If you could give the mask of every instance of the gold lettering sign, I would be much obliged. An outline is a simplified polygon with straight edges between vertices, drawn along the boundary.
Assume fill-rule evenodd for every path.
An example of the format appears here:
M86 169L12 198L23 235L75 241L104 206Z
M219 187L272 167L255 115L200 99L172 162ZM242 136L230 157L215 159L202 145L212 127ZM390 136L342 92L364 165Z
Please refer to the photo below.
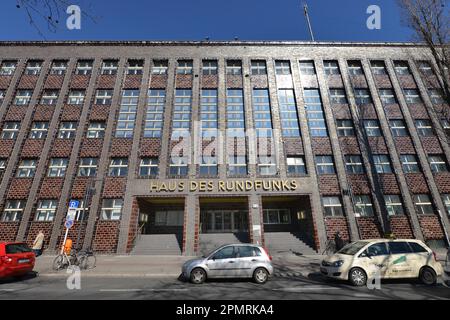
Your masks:
M218 192L239 192L262 191L275 191L279 192L294 191L298 189L298 183L294 180L246 180L197 180L195 181L191 181L187 183L184 181L178 181L162 182L152 181L150 184L150 191L153 192L176 192L174 191L183 192L187 191L190 192L213 192L215 189Z

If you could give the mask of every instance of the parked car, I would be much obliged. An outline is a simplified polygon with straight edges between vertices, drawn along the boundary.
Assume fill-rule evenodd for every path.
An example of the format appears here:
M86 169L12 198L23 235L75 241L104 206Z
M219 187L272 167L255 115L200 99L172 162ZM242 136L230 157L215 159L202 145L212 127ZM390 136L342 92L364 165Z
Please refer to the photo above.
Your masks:
M432 285L436 283L438 277L442 276L443 270L441 264L437 262L435 253L421 241L417 240L400 240L377 239L351 242L335 254L329 256L322 261L320 269L322 274L328 277L343 280L347 280L352 284L356 286L362 286L366 284L369 278L372 279L378 275L381 279L394 278L417 278L427 285Z
M258 245L248 244L232 244L221 246L209 254L200 258L185 262L182 267L182 276L195 284L202 284L206 279L217 278L252 278L256 283L261 284L265 283L273 273L273 267L271 263L272 258L264 248Z
M29 248L27 244L23 243L11 243L5 242L0 244L0 279L4 278L15 277L20 277L32 271L34 267L35 261L35 255L31 248Z

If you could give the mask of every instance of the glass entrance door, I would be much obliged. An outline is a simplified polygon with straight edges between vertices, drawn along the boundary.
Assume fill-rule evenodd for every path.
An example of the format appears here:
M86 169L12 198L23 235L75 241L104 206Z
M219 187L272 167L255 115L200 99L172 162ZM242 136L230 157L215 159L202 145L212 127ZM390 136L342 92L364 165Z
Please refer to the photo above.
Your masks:
M247 219L248 213L247 211L233 210L208 210L201 213L202 221L202 231L208 233L215 233L234 232L247 231Z

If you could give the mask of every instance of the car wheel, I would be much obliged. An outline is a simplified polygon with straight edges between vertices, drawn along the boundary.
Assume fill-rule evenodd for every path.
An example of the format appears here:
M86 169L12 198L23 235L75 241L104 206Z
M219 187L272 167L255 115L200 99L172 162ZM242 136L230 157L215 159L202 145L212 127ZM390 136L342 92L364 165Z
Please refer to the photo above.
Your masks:
M364 270L360 268L354 268L350 270L349 275L349 279L350 283L354 286L364 286L367 282L367 276Z
M206 279L206 273L203 269L199 268L193 269L190 275L190 281L195 284L199 284L203 283Z
M268 272L266 269L262 268L257 268L254 272L253 276L253 280L257 283L259 284L263 284L268 281L269 276Z
M419 278L422 283L426 285L433 285L436 283L437 279L436 273L432 269L428 267L423 267L425 268L422 268L420 273Z

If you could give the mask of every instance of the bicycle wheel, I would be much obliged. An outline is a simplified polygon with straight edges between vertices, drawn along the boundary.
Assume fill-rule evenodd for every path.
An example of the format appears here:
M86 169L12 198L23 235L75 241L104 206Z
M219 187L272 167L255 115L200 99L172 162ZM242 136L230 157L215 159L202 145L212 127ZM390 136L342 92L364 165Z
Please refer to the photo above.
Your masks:
M57 255L54 260L52 265L53 269L53 270L58 271L64 268L65 268L66 265L65 260L63 255Z
M96 256L94 255L87 255L84 260L85 265L85 269L91 269L95 268L96 264Z

